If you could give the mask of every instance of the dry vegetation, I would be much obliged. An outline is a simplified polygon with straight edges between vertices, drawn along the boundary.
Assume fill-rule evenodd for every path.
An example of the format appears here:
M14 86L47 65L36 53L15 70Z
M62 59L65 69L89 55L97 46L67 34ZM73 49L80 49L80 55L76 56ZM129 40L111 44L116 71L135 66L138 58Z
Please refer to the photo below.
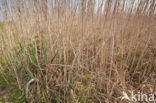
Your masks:
M155 0L141 0L136 3L136 0L104 0L97 6L94 0L84 1L86 0L56 0L49 2L46 0L28 0L29 2L17 0L10 0L10 3L4 1L3 12L4 21L0 23L0 94L1 102L24 103L22 102L31 103L122 103L129 103L129 101L121 100L123 90L129 94L131 90L136 92L140 90L144 93L156 93L156 32L156 22L155 18L156 10L156 4ZM127 7L126 2L130 2Z

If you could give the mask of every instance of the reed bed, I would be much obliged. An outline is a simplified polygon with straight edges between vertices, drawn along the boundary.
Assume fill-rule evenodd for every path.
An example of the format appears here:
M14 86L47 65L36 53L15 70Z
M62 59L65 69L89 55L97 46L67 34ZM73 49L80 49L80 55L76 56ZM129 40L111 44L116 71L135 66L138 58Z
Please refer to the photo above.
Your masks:
M4 102L23 103L122 103L130 103L126 100L121 101L124 92L129 93L132 91L142 91L142 93L152 93L156 94L156 33L156 0L96 0L38 0L7 0L2 2L3 4L2 8L3 20L0 24L0 101Z

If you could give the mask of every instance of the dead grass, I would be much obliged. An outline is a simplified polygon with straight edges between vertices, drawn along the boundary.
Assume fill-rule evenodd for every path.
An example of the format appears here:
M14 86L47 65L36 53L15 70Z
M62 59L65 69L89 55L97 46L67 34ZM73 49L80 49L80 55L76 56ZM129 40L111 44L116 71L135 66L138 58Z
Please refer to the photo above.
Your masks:
M51 13L42 12L47 9L46 5L36 6L38 2L36 0L36 5L32 5L29 10L24 10L21 3L21 12L16 11L16 20L10 21L4 21L4 25L1 25L0 46L0 74L5 75L0 78L0 85L5 83L10 80L6 89L12 86L14 91L15 88L23 94L14 97L12 93L6 95L5 101L17 102L50 103L116 103L121 102L122 92L124 91L128 93L131 91L137 91L141 90L145 93L156 93L156 71L155 73L156 65L156 27L155 14L151 13L153 9L151 11L149 15L139 14L141 12L131 13L122 13L116 6L116 12L112 14L109 11L109 5L107 8L107 15L101 14L94 14L94 12L84 10L85 6L83 3L79 8L79 13L75 12L77 8L74 6L73 8L67 9L63 1L58 2L64 6L57 8L56 6ZM16 0L16 9L19 5ZM9 79L13 77L13 81ZM94 5L90 7L93 9Z

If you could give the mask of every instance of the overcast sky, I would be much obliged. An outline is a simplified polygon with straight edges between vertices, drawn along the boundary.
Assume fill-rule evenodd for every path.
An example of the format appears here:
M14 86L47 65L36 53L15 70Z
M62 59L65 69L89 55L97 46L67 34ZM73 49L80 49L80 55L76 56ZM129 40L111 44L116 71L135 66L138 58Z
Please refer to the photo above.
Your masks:
M95 0L95 13L97 10L99 6L100 8L102 1L103 1L102 12L104 9L104 5L106 1L106 0ZM2 14L1 11L4 9L1 7L2 5L2 1L8 1L6 2L11 1L13 0L0 0L0 16L0 20L2 20ZM130 7L129 3L133 1L134 0L125 0L126 2L125 3L126 5L124 9L125 9L125 12L127 8L131 8ZM139 0L135 0L135 6L136 4L135 8L136 7L138 3L140 0ZM115 2L117 0L114 0L114 4ZM122 3L124 0L121 0ZM73 0L71 1L74 1L75 3L76 0L75 1ZM143 0L141 0L141 1L145 1ZM53 0L48 0L51 1ZM22 0L24 1L26 0ZM32 0L28 0L30 1ZM86 0L88 1L90 0ZM79 1L81 0L78 0ZM8 4L9 4L9 3L8 2Z

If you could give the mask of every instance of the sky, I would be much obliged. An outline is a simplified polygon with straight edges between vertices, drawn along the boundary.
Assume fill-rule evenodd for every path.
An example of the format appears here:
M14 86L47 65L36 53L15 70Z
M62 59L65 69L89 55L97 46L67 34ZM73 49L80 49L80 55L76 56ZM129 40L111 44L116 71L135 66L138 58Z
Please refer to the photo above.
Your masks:
M98 8L101 4L103 0L95 0L95 12L96 12ZM4 0L0 0L0 21L2 21L2 9L3 11L2 5L2 1L6 1ZM125 8L126 6L125 10L126 9L130 6L128 6L129 3L128 2L132 1L130 0L126 0L126 3L127 1ZM106 0L104 0L102 8L102 13L104 10L104 5ZM135 0L136 6L140 0ZM7 2L12 0L6 0ZM51 2L53 0L48 0ZM26 0L22 0L24 1ZM75 0L71 0L73 1ZM90 0L86 0L88 1ZM31 1L32 0L30 0L30 1ZM54 0L54 1L55 1L56 0ZM114 1L115 1L116 0L114 0ZM122 1L123 0L121 0L121 1Z
M4 0L0 0L0 21L2 21L3 20L2 13L3 8L2 7L3 3L1 2L6 1ZM98 6L98 2L99 4L101 0L96 0L96 9ZM10 1L12 0L6 0L8 2L9 5L9 1ZM50 3L52 0L49 0ZM22 0L24 1L26 0ZM88 1L90 0L86 0ZM32 0L30 0L30 1L31 1ZM54 1L55 1L56 0L54 0Z

